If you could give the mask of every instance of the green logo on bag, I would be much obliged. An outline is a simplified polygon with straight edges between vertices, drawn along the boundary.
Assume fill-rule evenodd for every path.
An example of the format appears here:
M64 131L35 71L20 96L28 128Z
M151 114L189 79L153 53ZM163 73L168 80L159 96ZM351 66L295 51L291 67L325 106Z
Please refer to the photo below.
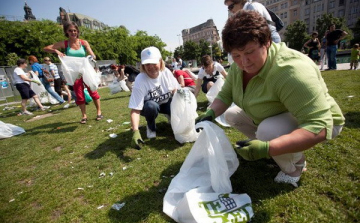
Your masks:
M246 222L250 220L250 216L248 210L247 212L246 207L251 207L251 206L250 202L242 206L238 207L234 199L229 196L229 194L220 194L218 197L219 199L212 201L200 202L198 203L200 208L204 208L207 213L209 218L221 218L223 223L229 222L230 223L235 223Z

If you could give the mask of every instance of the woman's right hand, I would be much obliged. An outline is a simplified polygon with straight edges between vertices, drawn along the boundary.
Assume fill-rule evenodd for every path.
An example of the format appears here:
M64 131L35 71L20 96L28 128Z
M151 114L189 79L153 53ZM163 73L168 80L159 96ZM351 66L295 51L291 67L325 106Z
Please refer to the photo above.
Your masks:
M62 57L67 56L65 54L58 50L54 51L56 52L58 56Z

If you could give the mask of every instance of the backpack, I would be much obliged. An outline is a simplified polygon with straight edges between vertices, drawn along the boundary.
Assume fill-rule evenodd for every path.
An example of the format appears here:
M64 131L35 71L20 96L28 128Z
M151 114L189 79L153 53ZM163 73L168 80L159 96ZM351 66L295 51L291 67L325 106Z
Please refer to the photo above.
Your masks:
M267 8L266 8L271 17L271 18L275 24L276 28L276 31L279 32L284 26L284 24L282 20L272 11Z
M65 55L69 54L68 53L68 40L66 40L64 41L65 49ZM84 40L80 39L79 38L81 46L84 47L85 52L86 52Z

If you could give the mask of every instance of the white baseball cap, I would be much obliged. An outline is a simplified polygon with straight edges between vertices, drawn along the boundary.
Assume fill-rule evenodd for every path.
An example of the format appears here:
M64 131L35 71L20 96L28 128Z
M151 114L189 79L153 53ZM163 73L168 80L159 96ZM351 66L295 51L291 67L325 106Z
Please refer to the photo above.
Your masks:
M152 47L145 48L141 53L141 63L144 64L155 64L159 63L159 61L162 57L160 52L158 48L151 46Z

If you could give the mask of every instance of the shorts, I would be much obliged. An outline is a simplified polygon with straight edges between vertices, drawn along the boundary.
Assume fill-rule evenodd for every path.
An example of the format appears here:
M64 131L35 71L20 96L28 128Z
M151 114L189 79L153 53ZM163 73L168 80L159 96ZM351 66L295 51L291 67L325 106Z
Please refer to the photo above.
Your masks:
M21 84L15 84L16 87L20 94L22 99L29 99L36 95L34 91L31 89L29 84L23 83L19 83Z

